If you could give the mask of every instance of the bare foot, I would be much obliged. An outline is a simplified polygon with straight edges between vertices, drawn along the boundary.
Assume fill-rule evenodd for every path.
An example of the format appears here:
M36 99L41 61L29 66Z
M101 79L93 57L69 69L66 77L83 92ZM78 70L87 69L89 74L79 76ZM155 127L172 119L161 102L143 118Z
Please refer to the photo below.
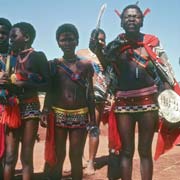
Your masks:
M86 168L87 168L88 162L85 158L84 156L82 159L83 169Z
M85 170L85 174L88 175L94 175L95 174L94 163L93 161L89 161L87 164L87 168Z

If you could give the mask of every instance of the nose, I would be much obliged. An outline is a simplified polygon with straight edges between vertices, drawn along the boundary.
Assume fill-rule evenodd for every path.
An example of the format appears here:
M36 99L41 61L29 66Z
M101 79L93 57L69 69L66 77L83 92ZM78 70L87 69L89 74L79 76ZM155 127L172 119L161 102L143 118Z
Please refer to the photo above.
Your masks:
M135 17L133 16L131 16L127 19L130 21L135 21Z

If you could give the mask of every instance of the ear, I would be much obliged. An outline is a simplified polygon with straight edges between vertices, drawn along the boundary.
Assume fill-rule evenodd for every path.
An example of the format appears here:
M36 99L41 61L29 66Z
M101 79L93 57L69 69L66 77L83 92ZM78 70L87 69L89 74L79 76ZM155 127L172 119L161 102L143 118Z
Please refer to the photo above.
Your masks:
M76 42L76 46L80 45L79 44L79 39L77 39Z
M140 27L143 27L143 18L140 25Z
M25 40L26 44L30 39L30 36L26 34L25 36Z
M124 24L122 20L121 19L121 23L120 24L123 29Z

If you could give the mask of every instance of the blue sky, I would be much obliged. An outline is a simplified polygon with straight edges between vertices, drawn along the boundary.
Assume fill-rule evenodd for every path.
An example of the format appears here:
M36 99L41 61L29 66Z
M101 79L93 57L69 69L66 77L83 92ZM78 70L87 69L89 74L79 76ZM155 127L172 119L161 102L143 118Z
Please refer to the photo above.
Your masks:
M107 8L101 22L101 26L105 31L107 35L107 42L113 40L119 33L124 32L120 26L120 20L114 12L114 8L120 11L127 5L136 3L136 0L70 0L10 0L12 1L4 0L0 0L1 10L0 16L7 18L12 22L12 24L23 21L33 24L36 30L37 34L33 47L38 50L44 51L48 59L51 59L55 57L60 57L62 54L57 45L55 38L55 32L59 25L66 23L72 23L76 25L79 31L80 37L79 45L76 50L88 47L89 36L92 29L94 29L96 25L96 21L100 7L105 3L107 4ZM178 62L180 55L180 13L179 9L180 5L180 0L140 0L139 5L142 10L145 10L147 7L151 9L151 13L146 16L144 22L144 27L140 30L143 32L153 34L159 37L163 46L167 52L169 58L175 72L176 77L180 82L180 66Z

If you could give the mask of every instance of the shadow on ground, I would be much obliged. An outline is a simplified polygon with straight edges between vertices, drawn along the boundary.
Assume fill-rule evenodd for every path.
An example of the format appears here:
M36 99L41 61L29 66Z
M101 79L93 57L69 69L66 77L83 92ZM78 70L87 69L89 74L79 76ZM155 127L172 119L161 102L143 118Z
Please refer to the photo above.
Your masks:
M95 169L100 169L107 165L108 165L108 156L102 156L95 159ZM34 173L33 180L48 180L45 176L43 172L39 172L41 173ZM14 178L12 179L15 180L22 180L22 171L19 169L17 169L15 173L16 174ZM63 178L61 179L66 180L71 180L71 172L67 172L69 173L63 173Z

